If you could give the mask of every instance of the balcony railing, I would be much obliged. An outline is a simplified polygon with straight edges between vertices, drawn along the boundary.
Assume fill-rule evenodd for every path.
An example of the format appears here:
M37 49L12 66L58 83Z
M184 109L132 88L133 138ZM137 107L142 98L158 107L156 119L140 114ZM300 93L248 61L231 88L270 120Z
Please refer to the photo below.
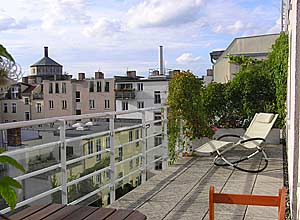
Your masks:
M135 90L133 89L131 90L116 90L115 93L116 99L123 99L121 100L130 99L135 99Z
M43 97L43 93L33 93L33 99L36 100L43 99L44 95Z
M58 129L59 137L54 141L37 145L25 147L10 151L6 151L2 155L10 156L21 161L25 161L27 156L36 151L41 152L48 149L58 149L59 155L59 162L46 167L19 175L10 175L16 180L22 182L31 178L39 176L39 178L49 172L52 174L58 171L60 175L60 184L53 186L47 190L31 196L23 192L26 196L17 203L16 208L22 207L31 203L39 201L44 198L59 193L61 197L61 204L78 204L98 194L104 190L109 190L109 195L110 203L114 202L116 198L116 185L129 177L138 173L141 175L141 183L146 182L146 173L148 168L158 161L162 161L162 165L163 169L167 167L168 153L167 122L167 107L155 107L128 111L100 113L81 115L60 117L18 122L0 124L0 131L5 134L6 129L27 128L47 126L48 130L55 125L59 125ZM67 159L67 147L77 141L85 141L92 138L104 136L109 137L109 147L102 147L100 151L88 153L78 157ZM78 123L78 120L96 120L102 118L109 118L109 129L101 132L92 132L89 134L84 133L80 136L70 137L66 135L69 129L67 125L71 123ZM105 183L97 189L87 193L79 198L69 201L68 196L69 191L67 187L75 186L79 183L90 178L102 173L109 173L109 182ZM109 155L109 166L94 171L88 174L69 179L70 172L69 167L79 162L85 163L87 159L96 157L105 153ZM125 127L115 128L116 117L124 117L124 115L133 113L141 115L141 123ZM141 143L141 153L137 152L129 157L116 162L117 156L115 150L126 147L137 142ZM121 144L116 144L115 140L115 136L117 132L129 131L136 128L141 129L141 136L137 139L122 142ZM117 166L134 160L139 157L142 162L137 169L119 177L116 172ZM162 135L162 144L156 146L147 146L147 140L158 135ZM146 120L149 111L153 116L153 111L162 110L163 116L161 120ZM160 121L162 124L161 128L157 133L157 129L149 134L149 126ZM156 150L161 149L159 158L150 161L147 155ZM3 208L0 213L4 214L10 211L10 208ZM35 191L33 183L32 190Z

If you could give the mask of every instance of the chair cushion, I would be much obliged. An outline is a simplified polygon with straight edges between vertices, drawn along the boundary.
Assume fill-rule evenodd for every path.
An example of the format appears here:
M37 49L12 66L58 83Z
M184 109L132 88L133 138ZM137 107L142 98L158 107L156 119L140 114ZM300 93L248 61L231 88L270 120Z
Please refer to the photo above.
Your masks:
M262 123L271 123L274 117L274 114L268 113L259 113L256 117L256 121Z

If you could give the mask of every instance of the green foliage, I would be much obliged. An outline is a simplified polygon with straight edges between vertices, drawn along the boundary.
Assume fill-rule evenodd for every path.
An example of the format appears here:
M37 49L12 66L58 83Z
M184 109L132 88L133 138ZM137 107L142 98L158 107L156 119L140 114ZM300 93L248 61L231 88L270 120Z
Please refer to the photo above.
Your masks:
M213 132L208 126L208 123L202 95L204 88L202 81L197 78L189 71L183 72L174 75L174 76L170 82L169 87L168 103L169 107L168 118L168 126L169 148L169 155L172 162L175 158L175 146L177 138L179 134L179 127L180 119L184 120L183 121L183 133L185 137L192 139L198 137L207 136L211 136Z
M289 48L288 37L283 31L280 36L272 47L272 52L268 55L267 66L271 76L274 80L276 93L276 101L273 110L277 112L279 116L277 120L279 127L285 127L286 110L287 88L288 63Z
M4 46L0 44L0 62L2 61L3 57L8 59L9 60L13 62L15 62L12 56L9 54Z
M22 188L21 184L19 182L8 176L3 176L0 180L0 194L1 196L9 206L12 209L10 210L14 210L15 207L17 202L17 197L15 189L18 188L18 189ZM22 172L26 172L25 171L22 165L20 165L17 161L10 157L2 155L0 155L0 163L4 164L8 164L22 171ZM0 153L4 153L2 149Z

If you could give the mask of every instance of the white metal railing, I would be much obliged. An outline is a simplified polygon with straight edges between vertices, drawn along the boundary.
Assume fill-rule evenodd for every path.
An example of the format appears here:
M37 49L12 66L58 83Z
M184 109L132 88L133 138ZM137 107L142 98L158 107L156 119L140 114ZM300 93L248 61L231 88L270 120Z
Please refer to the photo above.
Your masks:
M110 192L110 203L115 202L115 188L117 183L137 173L141 173L141 183L146 182L146 175L147 167L158 161L162 161L163 165L163 169L167 167L168 151L167 124L167 106L162 107L156 107L118 112L110 112L60 117L18 122L0 124L0 130L4 131L10 129L22 128L55 123L59 123L59 141L55 141L48 143L35 146L27 147L11 151L6 151L1 155L11 156L15 156L33 151L46 149L50 147L53 148L60 148L60 162L56 164L21 175L13 178L19 181L23 180L58 169L60 169L61 177L61 185L26 199L17 203L16 208L22 207L49 195L61 191L62 204L77 204L97 194L105 189L109 188ZM74 142L103 136L108 134L110 138L110 147L99 151L81 156L73 159L67 160L66 144ZM98 118L109 118L109 130L70 138L66 138L66 126L67 122L72 122L77 120L92 119ZM110 163L107 167L100 169L68 182L68 173L67 166L105 153L110 153ZM68 201L68 187L107 171L111 172L109 174L110 182L107 184L71 202ZM115 128L115 120L116 116L130 114L133 113L141 113L141 124L134 125L127 127ZM141 142L141 152L131 156L118 162L115 162L115 149L124 148L129 145L137 142ZM115 136L116 132L120 132L137 128L141 128L142 133L140 138L117 145L115 145ZM115 177L115 168L119 165L130 161L137 158L141 158L141 167L117 179ZM147 139L158 135L162 135L163 141L157 146L153 146L149 149L146 149ZM146 113L157 110L163 110L163 116L161 120L150 120L146 121ZM162 132L147 135L147 126L155 123L161 123L162 128ZM163 148L163 155L152 161L147 158L147 154L160 148ZM10 207L0 210L0 213L4 214L10 211Z

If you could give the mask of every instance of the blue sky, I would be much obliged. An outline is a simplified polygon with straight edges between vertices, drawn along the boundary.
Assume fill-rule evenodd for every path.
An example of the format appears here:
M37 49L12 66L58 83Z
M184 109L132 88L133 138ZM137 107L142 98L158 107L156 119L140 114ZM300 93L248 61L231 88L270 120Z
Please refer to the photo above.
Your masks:
M4 45L22 67L25 76L29 73L29 66L41 58L43 54L43 46L49 46L49 56L64 66L64 71L75 75L79 72L86 72L88 76L100 69L108 77L125 73L127 69L137 70L140 75L147 75L149 68L158 68L158 48L160 44L164 46L166 68L177 69L189 69L199 76L205 74L207 68L211 67L209 54L212 50L226 48L235 37L273 33L278 33L280 29L280 0L128 0L10 0L0 5L0 43Z

